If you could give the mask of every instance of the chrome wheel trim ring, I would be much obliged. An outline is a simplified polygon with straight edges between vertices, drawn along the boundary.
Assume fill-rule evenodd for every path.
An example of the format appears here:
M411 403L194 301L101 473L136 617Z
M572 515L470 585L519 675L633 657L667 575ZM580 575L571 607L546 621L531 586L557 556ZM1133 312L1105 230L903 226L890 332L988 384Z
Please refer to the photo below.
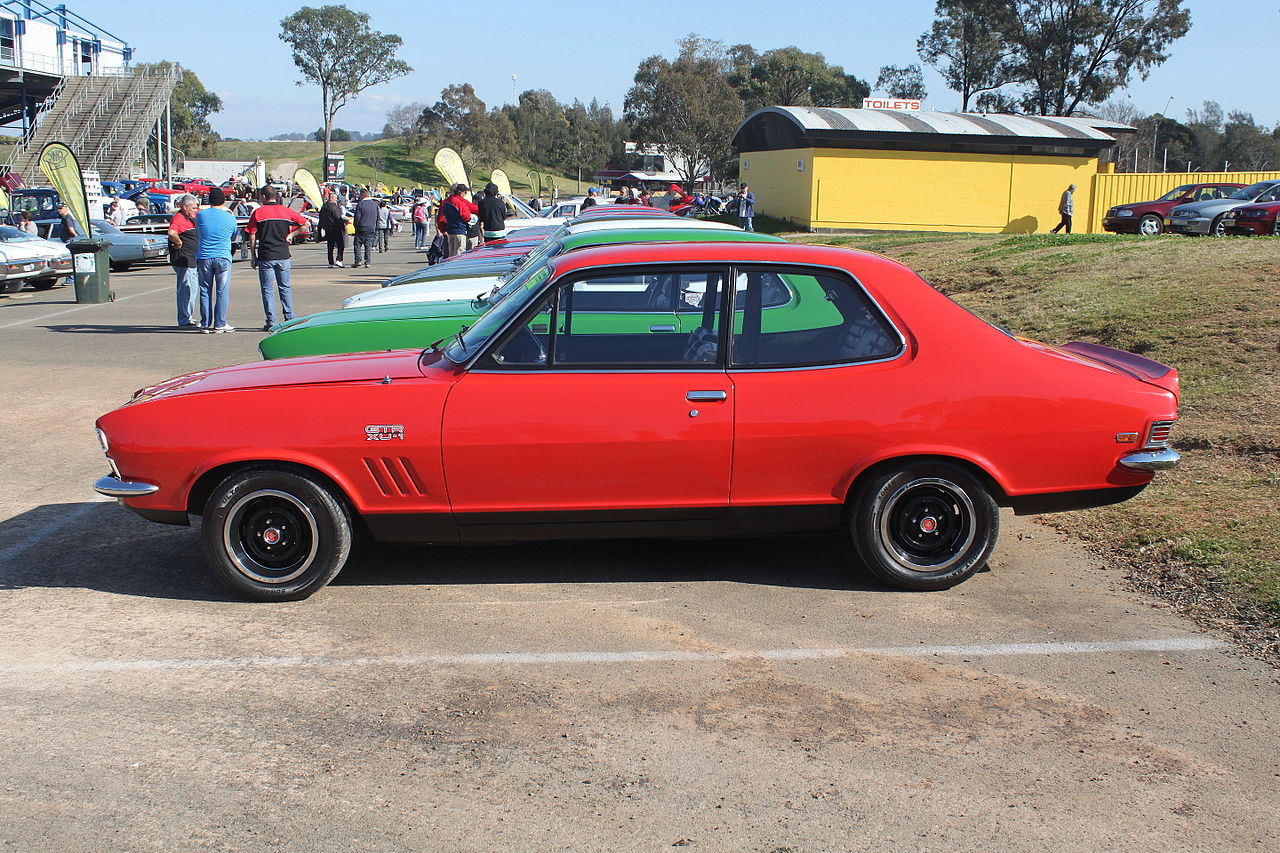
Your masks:
M939 478L919 478L910 481L897 488L885 502L879 516L879 532L882 544L889 555L900 566L910 571L920 573L933 573L949 569L962 559L976 538L976 512L972 501L964 490L952 482ZM902 547L894 530L895 510L914 491L923 488L932 489L945 494L958 510L957 519L967 526L962 543L951 548L951 556L942 562L931 564L922 564Z
M277 489L258 489L238 499L228 512L223 524L223 544L225 552L242 575L257 582L270 585L280 585L295 579L307 571L315 561L319 546L319 531L315 516L305 504L292 494ZM242 517L251 502L265 498L279 498L294 508L306 522L310 536L310 547L306 556L295 569L284 576L264 575L255 570L268 568L251 556L238 535Z

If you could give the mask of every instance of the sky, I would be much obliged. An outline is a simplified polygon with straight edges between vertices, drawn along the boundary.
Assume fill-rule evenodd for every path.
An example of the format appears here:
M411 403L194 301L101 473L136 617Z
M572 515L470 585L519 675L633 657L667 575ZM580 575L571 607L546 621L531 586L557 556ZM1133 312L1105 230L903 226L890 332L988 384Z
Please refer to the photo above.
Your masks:
M549 89L561 102L600 100L619 113L638 64L650 55L674 56L674 41L691 32L729 44L748 43L760 51L792 45L817 53L873 85L880 66L916 63L915 42L932 25L934 0L900 0L891 4L861 0L794 0L788 3L736 0L647 0L635 4L576 0L537 3L526 0L349 0L348 7L370 14L373 29L402 36L404 44L398 55L415 69L413 74L366 91L337 114L335 125L360 132L380 131L390 108L412 101L433 103L447 84L470 82L488 106L511 102L514 90ZM301 85L288 48L278 37L280 20L306 4L300 0L212 0L65 0L67 7L129 43L139 63L166 59L184 64L223 99L223 108L210 122L223 137L262 138L293 131L310 132L322 124L319 88ZM1181 120L1208 100L1218 101L1226 111L1243 110L1267 128L1280 123L1280 92L1264 59L1268 55L1248 33L1272 33L1280 22L1276 5L1238 0L1184 0L1194 19L1189 36L1173 44L1170 60L1123 93L1143 113L1161 112ZM958 110L960 100L927 65L925 109Z

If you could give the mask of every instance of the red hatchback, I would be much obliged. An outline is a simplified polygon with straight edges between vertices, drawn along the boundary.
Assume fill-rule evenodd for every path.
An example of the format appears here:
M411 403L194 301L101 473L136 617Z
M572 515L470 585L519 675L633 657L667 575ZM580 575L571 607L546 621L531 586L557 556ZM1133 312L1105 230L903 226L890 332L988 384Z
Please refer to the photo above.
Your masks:
M1197 183L1179 186L1157 200L1119 205L1108 210L1103 220L1104 230L1116 233L1130 233L1151 236L1163 233L1165 219L1177 205L1226 197L1245 185L1236 183Z
M1222 216L1222 229L1228 234L1240 235L1273 236L1280 235L1280 220L1277 215L1280 211L1280 202L1271 202L1248 204L1229 211Z
M960 308L901 264L866 252L785 243L656 243L586 249L556 258L450 340L428 349L286 359L202 371L147 387L96 423L110 470L94 487L153 521L182 525L200 515L206 556L218 577L243 595L264 600L303 599L328 583L345 564L356 528L387 542L444 543L595 537L698 537L846 531L852 538L851 571L863 565L888 584L915 590L950 588L983 567L997 542L1000 505L1033 514L1102 505L1131 498L1180 457L1168 445L1179 396L1177 371L1144 357L1091 344L1052 346L1010 335Z

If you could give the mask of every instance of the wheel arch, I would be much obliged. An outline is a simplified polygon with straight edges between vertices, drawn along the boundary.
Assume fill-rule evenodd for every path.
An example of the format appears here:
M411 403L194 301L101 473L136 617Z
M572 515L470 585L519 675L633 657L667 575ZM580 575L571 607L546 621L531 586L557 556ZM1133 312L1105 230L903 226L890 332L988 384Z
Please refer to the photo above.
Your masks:
M188 491L185 502L186 512L196 515L203 515L207 503L217 485L230 475L241 471L258 470L284 471L310 477L331 491L335 498L343 503L354 521L360 519L361 515L348 490L338 479L319 467L296 461L280 459L246 459L225 461L211 466L199 474Z
M931 461L949 463L961 468L973 476L986 488L998 506L1008 506L1011 502L1009 494L1003 485L989 469L993 468L989 462L976 460L959 454L942 451L906 452L878 458L852 473L844 492L845 516L851 511L860 486L886 470L906 464Z

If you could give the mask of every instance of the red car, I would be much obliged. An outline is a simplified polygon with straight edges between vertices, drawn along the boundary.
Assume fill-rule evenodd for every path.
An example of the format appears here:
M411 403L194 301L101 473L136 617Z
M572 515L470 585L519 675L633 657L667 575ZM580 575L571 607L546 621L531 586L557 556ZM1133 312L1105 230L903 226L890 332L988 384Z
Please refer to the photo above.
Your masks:
M1116 233L1130 233L1151 236L1161 234L1165 230L1164 222L1174 208L1180 204L1224 198L1245 185L1236 183L1197 183L1179 186L1154 201L1125 204L1110 208L1103 219L1104 230Z
M1228 234L1238 235L1275 236L1280 235L1280 220L1276 217L1280 210L1280 202L1272 201L1245 205L1233 209L1224 214L1222 220L1223 230Z
M1179 396L1177 371L1141 356L1086 343L1056 347L1013 336L960 308L899 263L865 252L788 243L653 243L585 249L555 258L453 338L425 349L286 359L207 370L149 386L96 423L111 473L94 486L150 520L178 525L200 515L206 556L219 578L245 596L265 600L303 599L328 583L344 565L357 527L386 542L447 543L590 537L696 537L849 531L860 563L890 585L919 590L951 587L980 569L996 544L1001 504L1024 514L1106 505L1133 497L1180 457L1168 445Z
M212 181L201 178L192 178L181 182L174 182L172 187L191 193L197 194L202 197L207 196L212 189L216 186Z

